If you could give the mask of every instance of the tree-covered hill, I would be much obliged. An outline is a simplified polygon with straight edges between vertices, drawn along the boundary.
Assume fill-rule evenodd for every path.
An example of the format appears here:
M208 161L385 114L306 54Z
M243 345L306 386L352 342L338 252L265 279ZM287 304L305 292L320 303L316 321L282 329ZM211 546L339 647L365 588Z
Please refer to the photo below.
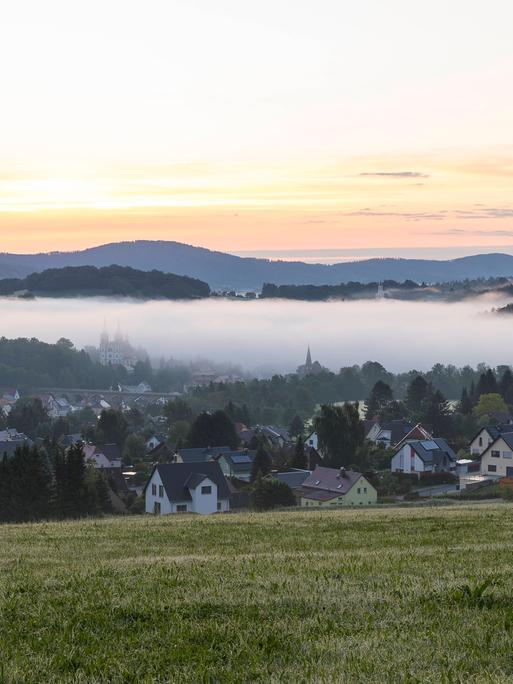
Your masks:
M100 268L89 266L68 267L57 269L49 269L40 273L33 273L22 279L8 279L0 280L0 295L10 295L23 290L40 296L118 296L145 299L194 299L208 297L210 293L209 284L197 279L154 270L142 271L127 267L113 265Z

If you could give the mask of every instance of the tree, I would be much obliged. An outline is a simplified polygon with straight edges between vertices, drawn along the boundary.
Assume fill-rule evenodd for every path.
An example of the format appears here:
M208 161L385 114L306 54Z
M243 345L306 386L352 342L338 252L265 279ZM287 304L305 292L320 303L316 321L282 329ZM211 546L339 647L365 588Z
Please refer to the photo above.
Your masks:
M292 420L289 429L289 434L294 437L298 437L302 435L304 431L304 424L301 418L296 414Z
M126 438L123 450L123 462L126 464L132 464L143 460L146 454L146 444L144 438L140 435L133 433Z
M499 390L505 402L509 405L513 405L513 374L510 368L508 366L505 370L500 380L499 385Z
M35 437L38 427L43 423L48 422L49 418L47 413L40 399L35 397L25 397L19 399L14 406L9 417L11 426L15 428L20 432L24 433L31 437Z
M391 387L379 379L375 384L368 398L365 403L365 412L367 418L371 418L377 415L381 415L388 403L393 400L393 393Z
M422 403L421 408L422 422L431 427L435 435L446 437L452 432L451 408L440 390L430 392L428 396Z
M416 412L420 410L422 402L425 400L429 392L429 384L421 375L417 375L408 386L406 394L406 405L411 412Z
M471 415L473 407L473 403L471 397L470 397L466 387L464 387L462 391L459 407L459 412L466 416Z
M294 453L293 457L290 463L290 467L301 469L307 469L308 461L304 446L304 442L300 436L298 436L296 442Z
M272 462L270 457L267 451L260 445L257 450L252 464L251 479L250 477L252 483L259 477L264 476L270 472L272 466Z
M252 490L251 497L252 503L255 508L259 510L268 510L280 506L292 506L296 505L296 500L291 489L286 483L269 478L265 478L259 477L255 482Z
M164 405L163 412L169 426L171 427L175 422L182 421L190 422L194 416L191 408L185 400L178 398L172 401L169 401Z
M327 464L333 467L350 466L354 461L356 450L364 443L364 428L359 416L358 404L346 403L342 406L328 405L322 405L320 415L314 419L314 428L317 433L321 452Z
M481 394L478 402L473 410L473 415L479 418L486 415L492 414L496 412L504 413L508 413L508 408L504 400L500 394L496 393L489 393L487 394Z
M483 394L492 394L498 393L499 390L497 381L494 373L491 369L487 369L485 372L480 375L477 385L476 390L476 394L478 398Z
M233 422L224 411L217 411L213 414L206 412L201 413L191 425L187 439L189 446L198 448L203 447L228 446L232 449L236 448L239 442Z
M122 412L112 409L108 409L101 412L96 431L95 442L104 444L115 443L122 450L128 434L128 424L126 419Z

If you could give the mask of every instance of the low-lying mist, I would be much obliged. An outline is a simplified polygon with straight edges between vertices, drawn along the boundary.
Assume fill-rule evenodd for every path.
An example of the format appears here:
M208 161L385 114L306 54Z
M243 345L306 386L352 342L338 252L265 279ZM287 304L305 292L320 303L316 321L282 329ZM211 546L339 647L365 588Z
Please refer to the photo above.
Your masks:
M185 362L205 357L217 362L235 364L252 373L291 372L304 361L307 345L311 346L313 359L333 370L371 360L379 361L390 370L427 369L437 362L460 366L484 362L493 365L513 363L512 337L513 316L490 314L492 307L501 305L505 301L482 297L470 301L454 303L424 303L387 300L326 302L201 300L193 302L152 301L143 303L126 300L98 299L72 299L0 300L1 332L5 337L35 337L48 342L55 342L61 337L70 338L77 347L97 344L105 320L112 335L118 325L134 345L144 347L153 358L170 357Z

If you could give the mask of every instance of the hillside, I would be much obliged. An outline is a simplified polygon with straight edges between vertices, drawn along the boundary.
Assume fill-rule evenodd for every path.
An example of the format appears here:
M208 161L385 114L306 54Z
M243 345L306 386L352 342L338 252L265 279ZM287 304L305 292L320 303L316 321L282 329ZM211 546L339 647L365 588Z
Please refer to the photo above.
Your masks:
M0 295L10 295L20 291L27 291L34 295L55 297L75 295L82 296L107 296L130 297L141 299L194 299L208 297L211 291L207 284L197 279L154 270L144 271L122 266L111 266L98 268L94 266L76 266L48 270L33 273L25 278L0 280Z
M513 586L510 581L513 508L510 504L269 513L220 515L208 517L174 516L172 520L148 516L84 521L0 526L3 571L0 575L0 632L2 681L9 682L279 682L505 682L511 680Z
M202 279L215 289L260 289L265 282L281 285L298 285L303 284L324 285L337 284L350 281L370 282L388 279L398 281L411 280L430 283L471 278L513 276L513 256L505 254L485 254L444 261L415 259L374 259L330 265L270 261L265 259L245 258L171 241L138 241L108 244L75 252L57 252L45 254L0 254L0 277L24 277L32 273L47 269L89 265L99 267L115 264L142 270L155 270Z

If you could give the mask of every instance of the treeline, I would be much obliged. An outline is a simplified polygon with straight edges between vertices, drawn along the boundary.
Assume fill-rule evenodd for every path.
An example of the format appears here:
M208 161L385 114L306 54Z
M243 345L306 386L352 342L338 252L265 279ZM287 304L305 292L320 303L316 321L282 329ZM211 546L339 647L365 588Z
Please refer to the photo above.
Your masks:
M277 285L270 283L264 283L261 294L261 298L275 298L292 299L310 301L324 301L330 299L358 298L358 297L375 295L378 289L379 282L362 283L352 281L335 285ZM426 287L426 285L420 285L413 281L407 280L401 283L393 280L387 280L383 282L384 289L411 290L416 290L420 287Z
M40 273L34 273L22 279L8 279L0 280L0 295L9 295L25 290L35 295L50 296L70 296L74 295L87 296L118 296L145 299L189 299L204 298L210 296L210 288L208 284L198 279L157 271L143 271L127 267L113 265L108 267L80 266L46 270Z
M3 336L0 340L0 387L16 387L23 390L32 388L51 387L95 389L103 389L123 384L136 384L141 381L146 381L157 391L180 391L192 375L186 366L161 364L160 368L154 370L148 361L139 361L131 375L124 367L103 366L93 360L86 352L76 350L71 341L63 338L57 344L48 344L33 338L8 339Z
M22 522L42 520L53 518L74 518L112 512L112 508L109 485L103 474L86 466L82 445L75 445L65 451L55 444L40 448L21 445L12 457L4 455L0 461L0 522Z
M437 364L427 373L416 370L395 374L388 371L379 363L371 361L359 366L344 367L337 373L327 371L306 377L276 375L269 379L233 383L229 384L217 383L193 390L187 399L195 409L223 409L230 401L239 406L246 405L254 423L288 425L296 414L306 418L311 416L316 406L334 402L364 400L369 396L375 384L380 380L388 385L397 399L403 399L412 380L419 376L450 400L459 400L464 387L470 389L472 385L477 386L481 375L489 369L482 363L476 368ZM502 365L493 371L497 378L502 376L507 367Z

